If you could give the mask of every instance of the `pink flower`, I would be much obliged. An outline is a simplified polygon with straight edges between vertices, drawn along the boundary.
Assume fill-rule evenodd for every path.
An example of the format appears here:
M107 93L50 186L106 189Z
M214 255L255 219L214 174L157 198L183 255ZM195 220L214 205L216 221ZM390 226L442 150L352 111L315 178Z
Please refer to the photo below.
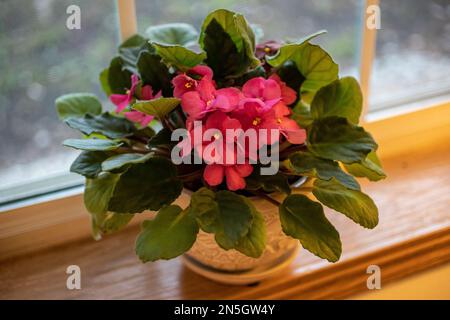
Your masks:
M241 95L240 91L236 88L231 87L216 90L213 80L205 76L198 84L195 91L189 91L183 94L181 98L181 105L183 109L191 119L191 120L200 119L204 117L206 113L218 110L229 112L235 109L239 102Z
M277 103L281 100L281 89L279 85L275 80L271 79L265 79L261 77L257 77L249 80L243 85L242 91L245 98L241 100L239 104L241 108L247 103L251 103L258 104L261 109L266 110L270 109Z
M273 55L279 50L282 45L281 43L271 40L257 45L256 48L256 55L258 59L262 59L267 55Z
M174 86L174 97L181 98L183 94L187 92L196 90L197 87L200 80L194 79L195 76L203 78L204 77L208 79L212 80L213 76L213 72L208 66L198 65L191 69L186 73L180 74L173 78L172 83Z
M142 127L145 127L153 120L154 116L148 115L139 111L133 110L134 111L125 112L124 114L126 118L133 122L139 123Z
M136 87L139 82L139 78L138 76L133 74L131 77L131 85L130 89L126 91L126 94L112 94L110 95L110 99L113 104L117 106L116 111L118 113L122 112L132 101L134 99L134 95Z
M295 102L297 98L297 94L295 90L286 85L286 83L282 81L280 77L276 74L273 74L268 78L276 81L280 87L282 100L286 105L289 105Z
M137 92L138 85L140 81L138 76L133 74L131 77L131 87L125 95L119 94L112 94L110 97L111 101L117 106L116 113L120 113L131 104L137 94L140 100L150 100L161 97L161 92L158 92L154 97L152 87L149 85L142 86L140 92ZM124 113L125 117L131 121L138 123L145 128L148 124L152 121L154 117L138 111L133 110Z
M300 128L296 121L287 117L291 114L291 110L282 102L278 102L272 109L268 111L264 118L263 126L268 129L279 129L281 134L292 144L303 144L306 140L306 131Z
M246 183L244 178L250 175L253 171L253 167L249 164L245 164L229 165L230 166L215 164L211 164L206 166L203 176L206 182L211 186L216 186L222 183L225 176L226 180L227 188L232 191L234 191L245 188Z
M230 118L228 115L220 111L215 111L207 117L203 127L205 131L212 129L214 134L211 138L211 141L203 141L199 144L192 141L192 146L198 151L207 164L203 174L205 181L211 186L215 186L221 184L225 176L228 189L233 191L245 188L245 178L253 172L253 167L249 163L237 164L237 151L235 148L236 140L227 140L226 133L227 129L242 129L239 120ZM233 163L227 163L229 157ZM209 146L211 151L207 151Z
M210 141L202 141L201 145L202 149L200 153L207 164L215 163L224 164L234 164L237 159L235 146L236 140L227 140L226 131L229 129L234 130L242 128L240 121L236 119L233 119L223 112L219 111L215 111L209 115L204 123L203 129L205 133L209 130L214 134ZM209 145L217 147L217 148L211 148L213 152L210 153L204 152ZM201 147L194 142L194 148L198 149ZM234 163L227 163L228 158L232 159Z
M267 142L269 145L277 142L279 138L279 135L274 142L271 138L271 131L275 129L279 130L282 135L291 143L296 144L302 144L306 139L306 134L305 130L301 129L296 122L288 117L291 113L290 109L281 101L275 104L271 109L267 110L261 107L259 103L252 101L246 101L240 109L232 113L232 116L240 121L244 130L250 129L250 128L254 129L258 132L259 129L266 129L268 141L258 141L258 147L261 147L263 143Z

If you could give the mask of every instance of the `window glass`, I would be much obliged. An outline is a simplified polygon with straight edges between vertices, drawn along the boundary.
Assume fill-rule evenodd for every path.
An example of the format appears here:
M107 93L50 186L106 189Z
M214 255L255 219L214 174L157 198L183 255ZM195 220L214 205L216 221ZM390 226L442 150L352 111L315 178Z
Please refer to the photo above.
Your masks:
M287 39L294 40L322 29L326 29L329 33L321 36L313 41L323 46L340 65L342 75L357 75L357 53L360 30L361 0L323 0L309 1L287 0L250 0L244 1L222 0L197 1L193 0L174 0L170 1L160 0L149 1L145 0L136 0L139 30L143 32L150 25L172 22L184 22L192 24L199 29L203 20L210 11L220 8L224 8L244 14L250 23L259 25L263 28L265 36L262 40L282 40Z
M116 49L117 41L117 26L114 1L102 1L101 5L96 1L56 0L1 0L0 5L0 111L0 198L12 185L22 184L68 172L69 166L78 153L62 146L62 140L77 134L70 130L57 118L54 103L56 97L69 92L95 92L104 100L104 95L100 93L98 74L108 63ZM69 5L78 5L80 9L80 29L69 30L66 25L66 21L69 16L66 12Z
M381 28L377 33L377 47L375 60L372 73L370 107L372 111L413 103L423 106L426 100L431 99L435 101L450 100L450 0L413 1L397 0L381 0Z

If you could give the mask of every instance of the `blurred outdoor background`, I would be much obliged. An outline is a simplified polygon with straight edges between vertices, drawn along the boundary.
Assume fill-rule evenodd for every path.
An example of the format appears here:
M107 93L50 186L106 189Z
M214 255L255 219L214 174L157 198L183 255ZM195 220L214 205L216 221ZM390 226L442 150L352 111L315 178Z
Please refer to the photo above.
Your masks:
M62 147L61 143L65 138L78 136L57 119L54 104L55 98L68 92L94 92L102 99L106 99L99 86L98 74L115 54L119 41L115 1L61 0L1 0L0 5L0 151L0 200L3 192L14 186L27 184L31 182L68 173L69 167L77 152ZM448 96L450 91L450 0L381 0L381 28L378 32L377 51L373 72L370 102L371 111L390 108L396 105L430 98ZM340 75L358 75L358 58L362 27L363 0L248 0L244 1L224 0L136 0L139 30L142 34L149 25L171 22L187 22L199 28L204 17L213 9L226 8L243 13L250 22L261 26L265 34L264 40L277 39L295 39L322 29L327 29L329 33L313 41L325 47L340 65ZM81 7L81 30L67 30L66 25L66 8L73 3Z

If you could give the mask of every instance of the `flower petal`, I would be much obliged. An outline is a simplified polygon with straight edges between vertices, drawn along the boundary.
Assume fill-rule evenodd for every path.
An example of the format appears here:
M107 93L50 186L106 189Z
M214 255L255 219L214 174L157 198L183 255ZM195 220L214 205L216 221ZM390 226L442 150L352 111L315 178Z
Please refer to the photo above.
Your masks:
M249 80L243 85L242 90L243 93L245 97L252 98L258 98L262 97L262 93L264 89L264 85L265 79L261 77L256 77Z
M265 80L264 85L263 96L264 100L271 100L281 98L281 90L279 84L275 81L270 79L266 79L268 80Z
M253 166L249 164L238 164L234 166L235 169L241 177L246 177L250 175L253 171Z
M149 100L153 99L153 91L151 86L150 85L146 85L142 87L141 92L141 100Z
M207 66L203 65L198 65L189 70L189 73L194 74L201 75L199 76L205 77L211 79L213 78L213 73L212 69Z
M214 164L209 164L211 165L207 165L204 171L203 176L208 185L213 186L219 185L223 181L224 175L224 168L222 165Z
M115 105L117 106L116 111L118 113L122 111L129 105L130 101L129 96L126 94L111 94L110 97L111 102Z
M245 188L246 184L245 180L240 176L238 172L235 168L235 166L228 166L226 167L225 168L225 173L227 186L229 190L234 191Z
M189 91L191 92L187 92L182 96L181 101L181 105L183 109L191 118L195 119L199 119L204 116L203 115L203 111L205 110L206 106L205 102L202 100L199 93L195 91Z

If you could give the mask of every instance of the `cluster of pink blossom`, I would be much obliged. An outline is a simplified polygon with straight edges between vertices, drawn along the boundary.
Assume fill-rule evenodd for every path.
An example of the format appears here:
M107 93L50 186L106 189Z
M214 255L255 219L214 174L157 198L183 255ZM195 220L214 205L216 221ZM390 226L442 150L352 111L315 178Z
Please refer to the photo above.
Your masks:
M120 113L126 109L129 105L133 103L135 96L140 100L150 100L155 99L161 97L161 92L159 92L155 95L153 94L153 90L150 85L146 85L142 86L140 91L138 94L137 90L140 80L138 76L133 74L131 77L131 86L129 90L127 90L126 94L111 94L110 99L112 103L116 105L116 113ZM141 112L134 110L124 112L125 117L134 122L138 123L145 128L148 124L152 121L154 117Z
M202 148L213 142L223 144L223 154L211 156L201 155L207 164L203 174L205 181L211 186L216 186L222 183L225 177L228 189L233 191L245 188L245 178L253 172L253 166L249 163L224 163L224 161L217 161L217 156L222 160L227 158L226 152L236 153L239 148L235 148L234 141L226 141L225 135L227 129L241 129L245 131L249 129L259 130L264 128L268 132L275 129L279 132L276 141L264 141L264 143L273 144L284 138L292 144L303 144L306 138L306 131L300 128L296 122L290 118L291 111L288 106L296 101L297 95L295 91L284 83L277 74L273 74L267 79L260 77L252 78L245 83L241 89L232 87L218 89L213 78L213 71L207 66L199 65L173 78L172 83L174 87L174 97L181 99L181 107L187 116L186 129L192 133L194 121L201 121L204 130L215 129L222 133L210 141L202 142ZM117 107L116 112L121 112L131 103L137 94L136 90L139 79L136 75L132 75L132 87L124 95L114 94L110 96L111 100ZM136 110L123 113L127 118L144 126L146 126L153 118ZM141 88L138 98L142 100L150 100L160 97L161 93L154 95L151 86L146 85ZM193 144L190 149L198 147ZM256 145L260 146L259 140Z
M208 66L196 66L187 73L180 74L173 79L174 91L174 96L181 99L181 106L188 117L186 124L187 130L192 130L192 122L201 120L205 130L212 129L218 129L222 134L216 138L222 140L224 153L220 156L225 159L227 152L237 152L238 148L234 148L232 144L224 138L227 129L240 129L244 131L250 129L265 129L269 132L274 129L278 130L291 144L303 144L306 138L306 131L301 129L295 121L289 118L291 111L288 106L296 100L297 96L295 91L289 87L275 74L266 79L259 77L250 79L243 85L242 90L232 87L217 89L213 77L213 71ZM245 178L253 172L252 164L230 164L223 161L214 161L217 157L213 159L204 159L207 164L203 175L205 180L209 185L214 186L221 184L225 176L228 189L233 191L245 188ZM217 141L209 141L202 144L217 143ZM279 141L268 141L272 144ZM278 140L282 137L278 136Z

